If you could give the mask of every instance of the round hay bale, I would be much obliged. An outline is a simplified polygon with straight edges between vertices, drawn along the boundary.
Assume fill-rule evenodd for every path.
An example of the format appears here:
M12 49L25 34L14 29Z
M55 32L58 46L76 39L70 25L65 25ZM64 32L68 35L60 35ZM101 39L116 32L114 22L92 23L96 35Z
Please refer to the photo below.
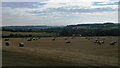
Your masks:
M52 41L53 39L53 41L57 39L53 38Z
M28 39L26 40L28 41L32 41L32 39L30 38Z
M19 43L19 47L24 47L24 43L20 42L22 43Z
M5 39L5 41L9 41L9 39Z
M4 43L6 44L4 45L9 46L10 44L10 42L8 41Z
M111 44L109 45L114 45L118 42L115 41L113 41L109 43Z
M67 44L72 42L70 41L66 41Z

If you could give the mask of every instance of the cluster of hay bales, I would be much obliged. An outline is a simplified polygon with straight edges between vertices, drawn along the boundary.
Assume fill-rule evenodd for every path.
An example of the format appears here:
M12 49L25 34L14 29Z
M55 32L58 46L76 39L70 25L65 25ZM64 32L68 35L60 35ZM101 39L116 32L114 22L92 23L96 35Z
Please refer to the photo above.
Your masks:
M109 45L114 45L118 42L115 41L113 41L109 43L111 44Z
M33 40L39 40L37 38L33 38Z
M5 39L5 44L6 46L10 46L10 44L9 39ZM24 47L24 43L22 42L20 42L19 45L19 47Z
M19 43L19 47L24 47L24 43L20 42L22 43ZM9 46L10 44L10 42L8 41L4 43L6 44L4 45Z
M103 44L105 42L103 40L99 40L99 38L97 38L94 42L94 43ZM108 44L113 45L114 45L118 42L116 41L112 41ZM106 39L104 38L103 38L104 40Z
M8 46L10 45L9 39L7 38L6 37L5 42L6 40L5 45Z
M95 43L102 44L104 43L104 41L97 39L93 42Z
M98 44L103 44L105 42L103 41L98 41Z
M38 38L28 38L27 41L38 40Z
M94 43L102 45L100 44L104 44L104 40L103 42L104 39L99 38L95 38L95 40L91 37L86 37L84 38L89 40L93 39L94 41ZM5 45L8 46L10 45L9 39L7 37L5 40ZM72 42L66 37L64 38L62 39L64 39L66 44L68 44ZM38 38L27 38L27 41L38 40ZM118 42L115 41L112 41L108 44L110 45L114 45ZM20 42L19 45L19 47L24 47L24 43L22 42ZM56 37L53 37L52 39L53 41L56 40ZM70 37L73 38L75 37Z

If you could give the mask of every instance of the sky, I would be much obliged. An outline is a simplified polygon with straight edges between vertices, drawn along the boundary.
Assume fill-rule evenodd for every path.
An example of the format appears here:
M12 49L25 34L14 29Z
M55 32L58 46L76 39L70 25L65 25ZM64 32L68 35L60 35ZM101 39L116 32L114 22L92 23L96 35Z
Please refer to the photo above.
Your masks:
M57 26L61 26L77 24L81 24L96 23L100 23L111 22L118 23L118 1L120 0L40 0L36 2L3 2L2 3L2 25L5 26L15 26L32 25L40 25Z

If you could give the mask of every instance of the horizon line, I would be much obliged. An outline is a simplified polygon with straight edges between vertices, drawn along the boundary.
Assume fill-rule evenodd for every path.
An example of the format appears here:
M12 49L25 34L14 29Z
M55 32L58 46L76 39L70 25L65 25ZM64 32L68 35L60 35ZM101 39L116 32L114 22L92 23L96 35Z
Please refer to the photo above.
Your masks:
M47 27L52 26L50 27L54 26L52 27L56 26L57 27L62 26L75 25L81 25L79 24L69 24L67 25L2 25L3 26L49 26ZM84 23L87 24L105 24L103 23ZM109 23L118 24L120 23L107 22L105 23ZM1 26L1 25L0 25L0 26Z

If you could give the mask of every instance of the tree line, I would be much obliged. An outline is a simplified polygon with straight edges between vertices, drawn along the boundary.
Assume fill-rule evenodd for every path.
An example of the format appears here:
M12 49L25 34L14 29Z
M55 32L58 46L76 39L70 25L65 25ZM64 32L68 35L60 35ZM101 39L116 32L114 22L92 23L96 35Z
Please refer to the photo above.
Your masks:
M56 36L72 36L74 34L76 36L81 36L79 35L84 36L120 36L120 29L119 27L118 29L119 25L110 23L106 23L102 24L89 24L75 25L70 25L63 27L48 28L42 29L44 28L36 28L38 29L34 28L29 28L29 30L26 26L26 28L16 28L18 27L14 28L10 27L9 28L5 27L2 28L2 31L18 32L41 32L52 33L56 33ZM21 35L9 35L12 36L20 36L21 38ZM26 37L30 37L32 35L26 35ZM84 28L81 28L81 26L84 26ZM98 26L100 27L97 27ZM88 27L90 28L87 28Z

